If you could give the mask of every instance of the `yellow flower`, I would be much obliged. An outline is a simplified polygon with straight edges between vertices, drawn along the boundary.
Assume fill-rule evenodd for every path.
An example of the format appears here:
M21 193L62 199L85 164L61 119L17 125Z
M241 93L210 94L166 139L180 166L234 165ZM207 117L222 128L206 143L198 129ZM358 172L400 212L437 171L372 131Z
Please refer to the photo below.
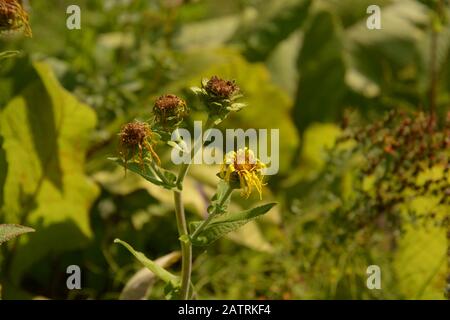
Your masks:
M242 195L248 198L255 187L262 199L263 176L262 171L266 166L260 160L256 158L253 152L247 148L243 149L240 149L236 152L233 151L226 154L219 176L222 179L228 183L232 187L238 189L242 189Z

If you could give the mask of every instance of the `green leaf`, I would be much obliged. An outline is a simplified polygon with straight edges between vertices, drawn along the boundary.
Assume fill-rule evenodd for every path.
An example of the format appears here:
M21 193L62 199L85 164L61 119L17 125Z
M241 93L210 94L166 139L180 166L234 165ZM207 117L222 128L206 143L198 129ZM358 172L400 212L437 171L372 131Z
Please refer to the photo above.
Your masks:
M20 238L11 266L11 283L18 283L22 274L33 264L49 253L55 254L84 247L92 234L88 215L91 206L98 194L98 187L84 174L85 152L88 147L92 131L97 123L95 113L86 105L81 103L61 86L47 63L37 62L28 67L26 61L22 61L21 68L26 69L28 82L23 79L21 83L25 89L8 103L0 106L0 140L3 150L0 154L0 158L4 158L8 165L0 167L0 190L3 194L1 212L6 223L21 223L40 231L33 236L33 242L27 237Z
M0 52L0 61L4 59L8 59L9 58L14 57L20 54L20 52L18 51L7 51L3 52Z
M341 113L343 106L343 98L347 91L345 83L345 75L346 69L344 64L342 38L341 30L342 28L336 18L330 12L324 11L320 11L315 15L305 31L304 40L298 61L299 74L301 75L298 87L294 113L295 119L295 123L302 133L310 123L317 121L334 121Z
M266 213L277 204L275 203L270 203L258 207L241 212L220 215L213 219L197 237L190 241L195 245L200 246L204 246L208 245L222 237L226 234L239 228L254 219ZM195 222L191 224L191 228L196 228L203 222Z
M400 292L406 297L417 299L444 299L444 295L446 283L446 278L448 273L447 262L448 247L446 234L447 230L440 225L413 223L407 220L403 225L401 237L397 241L396 248L393 258L393 266L396 273L397 286ZM436 219L440 219L444 220L448 215L448 209L444 207L438 208L436 199L432 197L417 197L407 204L409 210L413 210L419 215L426 215L433 211L436 215ZM407 216L407 210L401 214Z
M152 272L159 278L165 282L174 286L179 286L180 281L179 277L175 276L153 261L149 259L142 253L135 250L127 243L119 239L115 239L114 242L123 245L128 251L134 255L136 259Z
M36 231L35 230L31 228L19 225L11 224L0 224L0 245L3 243L23 234L28 233Z
M108 158L115 162L123 167L127 170L131 171L139 175L148 181L154 184L165 188L170 190L176 186L175 182L177 177L172 173L161 169L161 171L166 178L168 183L165 182L160 179L151 168L151 167L145 163L143 167L140 163L133 162L129 162L125 164L123 160L118 158Z
M134 274L127 282L120 295L119 300L140 300L144 299L148 296L151 289L156 278L155 274L148 269L144 267ZM154 263L164 268L169 267L181 259L181 253L178 251L176 251L171 253L157 259Z
M222 180L218 183L216 193L212 196L211 200L211 204L207 209L208 213L221 214L225 213L230 202L230 199L228 199L224 202L222 206L220 206L220 202L222 201L223 197L225 197L227 192L229 189L228 183Z
M235 37L235 42L241 43L244 47L244 55L251 61L265 61L269 55L280 42L289 37L289 35L302 26L307 17L312 0L293 0L275 9L269 8L275 5L269 2L267 12L273 13L267 17L259 17L252 27L247 30L239 28Z
M405 0L400 2L395 1L382 8L382 30L369 30L366 25L366 16L345 31L345 44L347 52L349 73L347 79L348 85L355 91L369 98L377 97L381 95L394 97L403 103L413 95L420 94L419 90L425 90L428 83L427 74L429 43L425 30L429 22L429 14L425 6L417 1ZM398 97L409 97L406 99Z

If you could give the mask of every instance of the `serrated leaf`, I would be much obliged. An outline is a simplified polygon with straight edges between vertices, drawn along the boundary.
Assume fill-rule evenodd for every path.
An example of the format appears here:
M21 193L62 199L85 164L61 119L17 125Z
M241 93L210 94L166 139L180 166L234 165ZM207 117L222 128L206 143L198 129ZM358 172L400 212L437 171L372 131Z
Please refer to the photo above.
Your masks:
M11 224L0 224L0 245L3 243L23 234L28 233L36 231L35 230L31 228L19 225Z
M130 253L134 255L136 259L152 272L159 278L165 282L170 284L174 286L178 286L180 281L178 277L172 274L155 262L149 259L141 252L135 250L132 246L125 242L119 239L115 239L114 242L123 245Z
M222 237L228 233L237 229L254 219L266 213L277 204L275 203L270 203L238 213L232 213L220 215L213 219L211 221L199 235L195 238L191 239L191 242L195 245L200 246L204 246L208 245ZM190 225L194 229L198 227L202 222L195 222Z

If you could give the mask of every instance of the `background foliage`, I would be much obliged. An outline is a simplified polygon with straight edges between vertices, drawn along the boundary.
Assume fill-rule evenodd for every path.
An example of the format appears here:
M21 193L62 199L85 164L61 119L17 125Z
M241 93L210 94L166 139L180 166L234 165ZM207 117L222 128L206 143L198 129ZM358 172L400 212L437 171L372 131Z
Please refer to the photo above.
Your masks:
M447 271L447 237L450 186L449 166L450 56L450 11L447 1L377 0L211 0L183 1L79 0L82 11L82 30L66 30L66 7L74 1L28 1L33 38L10 35L0 37L0 51L19 50L21 56L0 60L0 223L21 223L37 230L0 246L2 298L100 299L162 297L163 285L141 269L134 259L112 241L117 237L128 242L164 267L178 266L178 243L171 194L144 182L134 174L125 175L106 158L117 154L117 133L123 123L135 119L147 120L155 98L166 91L184 96L192 106L197 103L186 89L213 75L236 79L250 107L229 118L227 128L280 128L280 173L272 177L264 191L265 199L281 202L269 214L195 254L194 273L199 298L230 299L383 299L444 298ZM423 136L443 143L436 148L426 147L425 157L407 160L419 170L408 174L409 185L398 192L399 171L389 171L391 163L407 154L408 150L389 141L397 127L384 124L393 110L399 123L420 113L434 125L421 127ZM206 215L205 195L214 194L217 168L195 165L187 181L186 206L191 219ZM79 264L83 271L82 291L70 291L65 287L67 265ZM382 267L382 290L367 290L365 269L373 263ZM377 3L382 9L382 30L366 29L367 7ZM236 197L231 204L237 210L256 206L258 197L245 201ZM364 169L374 158L379 159L372 173ZM379 207L392 197L400 200L390 207ZM140 284L140 292L129 291L130 281ZM424 184L431 185L429 194L415 191ZM169 154L162 154L162 162L169 162ZM387 180L381 176L388 171L392 175ZM200 111L192 116L202 118Z

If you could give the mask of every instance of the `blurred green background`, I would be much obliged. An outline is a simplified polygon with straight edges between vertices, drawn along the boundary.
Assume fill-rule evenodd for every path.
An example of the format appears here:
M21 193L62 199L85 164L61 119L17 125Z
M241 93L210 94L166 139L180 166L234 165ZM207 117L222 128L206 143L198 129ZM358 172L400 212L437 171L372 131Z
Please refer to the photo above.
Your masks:
M75 2L67 0L43 1L24 1L30 16L33 38L12 35L0 36L0 51L19 50L21 55L0 62L0 223L20 223L38 230L0 248L2 298L114 299L125 296L163 298L163 284L148 278L142 279L143 292L121 292L141 266L112 240L120 237L153 260L179 249L171 195L114 166L106 157L117 155L117 135L122 124L134 119L149 120L154 99L165 92L186 97L190 105L198 103L187 89L200 83L201 78L215 75L236 80L250 106L226 120L221 128L280 128L280 173L270 178L264 192L264 201L275 200L281 203L264 218L251 223L205 250L196 250L193 274L200 299L444 299L447 282L447 230L449 211L450 177L448 172L450 101L450 8L445 0L226 0L103 0L75 1L81 8L82 30L66 29L66 8ZM424 130L422 142L442 140L438 150L432 149L422 158L408 157L409 147L399 146L395 154L365 140L368 136L348 142L354 147L334 145L337 138L367 129L386 118L395 109L394 122L418 118L417 111L436 122L434 130ZM186 206L190 220L205 215L207 195L214 193L218 168L195 165L187 180ZM66 286L66 267L75 263L82 268L82 290L69 291ZM390 162L407 157L410 165L419 169L407 173L413 182L401 189L400 168L391 169ZM374 263L382 269L382 290L368 290L366 268ZM366 26L368 5L381 6L382 30L369 30ZM381 159L376 166L384 177L363 170L371 153ZM235 196L232 206L247 208L260 201L256 195L247 200ZM397 127L390 123L372 129L384 137ZM159 149L163 163L169 164L169 153ZM179 270L179 262L172 261L173 270ZM203 116L195 111L190 120ZM430 189L416 191L424 185L431 185ZM396 200L386 206L393 193ZM441 163L432 162L439 155Z

